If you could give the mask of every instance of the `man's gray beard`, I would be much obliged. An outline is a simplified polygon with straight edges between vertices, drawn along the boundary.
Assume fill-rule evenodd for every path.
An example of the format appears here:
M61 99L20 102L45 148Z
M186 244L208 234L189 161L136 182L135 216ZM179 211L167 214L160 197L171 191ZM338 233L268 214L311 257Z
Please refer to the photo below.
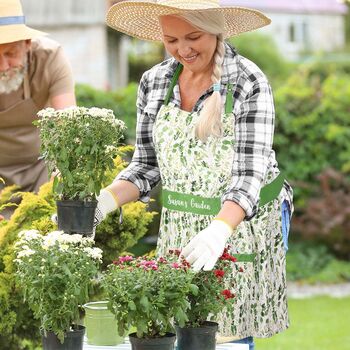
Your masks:
M12 68L12 69L5 72L0 73L0 94L8 94L19 89L23 82L26 71L26 65L23 66L18 68ZM8 77L8 75L11 75L11 78Z

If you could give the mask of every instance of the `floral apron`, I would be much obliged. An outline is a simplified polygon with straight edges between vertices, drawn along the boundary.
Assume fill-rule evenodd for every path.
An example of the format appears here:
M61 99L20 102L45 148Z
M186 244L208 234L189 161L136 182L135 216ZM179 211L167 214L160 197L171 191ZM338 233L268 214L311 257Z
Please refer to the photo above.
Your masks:
M233 95L230 88L226 99L225 112L222 116L223 126L223 136L219 139L210 136L205 144L194 136L194 130L199 114L182 110L169 101L182 67L180 65L175 73L164 104L158 112L153 131L153 137L163 188L163 205L157 251L158 255L165 255L170 248L182 249L195 235L208 226L221 208L220 198L230 184L233 157L234 131ZM258 213L252 220L242 222L236 229L229 240L230 252L238 258L234 275L227 278L226 283L236 295L234 314L224 311L218 318L220 335L226 337L236 336L241 338L249 336L260 337L267 337L288 328L285 265L285 252L283 244L281 222L281 205L284 199L283 179L277 168L271 167L260 194L260 205Z

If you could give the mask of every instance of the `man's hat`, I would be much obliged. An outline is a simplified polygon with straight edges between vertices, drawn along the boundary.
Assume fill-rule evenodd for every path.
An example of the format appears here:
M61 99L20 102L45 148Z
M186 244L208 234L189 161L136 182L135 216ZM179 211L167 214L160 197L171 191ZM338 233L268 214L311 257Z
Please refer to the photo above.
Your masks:
M259 11L242 7L234 6L220 6L219 0L155 0L153 1L119 1L110 8L108 12L106 21L109 26L119 31L140 39L158 41L162 41L162 34L159 22L159 17L167 15L179 15L190 12L207 12L222 13L224 20L224 39L241 33L250 31L270 24L271 20Z
M46 33L33 29L25 25L25 19L20 1L18 0L0 0L0 44L9 43L22 40L33 39L42 35L46 35Z

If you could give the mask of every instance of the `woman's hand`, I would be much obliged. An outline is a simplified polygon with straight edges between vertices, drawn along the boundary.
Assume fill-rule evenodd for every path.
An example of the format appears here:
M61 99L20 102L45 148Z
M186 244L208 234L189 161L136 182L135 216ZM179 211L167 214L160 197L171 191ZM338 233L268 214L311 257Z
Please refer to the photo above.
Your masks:
M180 254L192 265L193 270L198 271L203 268L205 271L213 269L217 261L222 254L226 245L226 243L233 231L232 227L231 227L223 221L219 219L214 219L208 227L197 234L184 248Z

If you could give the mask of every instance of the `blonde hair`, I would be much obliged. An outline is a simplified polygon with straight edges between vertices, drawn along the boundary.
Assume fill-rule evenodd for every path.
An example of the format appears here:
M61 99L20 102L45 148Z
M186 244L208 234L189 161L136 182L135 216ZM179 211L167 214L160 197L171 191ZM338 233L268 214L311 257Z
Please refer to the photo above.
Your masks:
M220 84L222 72L222 66L224 58L225 50L223 34L224 30L224 18L221 13L199 12L189 12L176 16L185 20L198 29L217 36L217 45L213 60L214 65L213 72L211 77L213 84ZM211 96L207 98L201 111L195 130L196 137L205 142L210 135L217 137L220 137L222 133L221 108L221 96L220 91L214 91Z

